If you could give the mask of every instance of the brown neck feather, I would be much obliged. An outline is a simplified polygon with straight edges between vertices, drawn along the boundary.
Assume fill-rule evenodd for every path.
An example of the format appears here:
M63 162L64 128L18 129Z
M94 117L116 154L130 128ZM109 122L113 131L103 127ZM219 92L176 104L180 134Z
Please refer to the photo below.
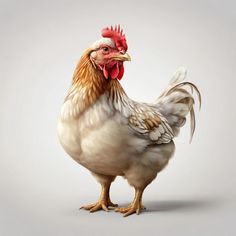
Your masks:
M75 96L76 92L78 95L78 100L74 99L75 103L80 106L80 113L88 107L95 103L98 98L107 90L108 85L108 81L104 79L104 77L100 70L96 69L91 62L89 56L92 50L88 49L83 55L80 60L75 70L72 81L72 85L68 95L66 98L66 100L70 99Z
M113 101L122 95L126 95L124 91L118 80L105 79L104 75L99 69L95 68L91 61L89 57L90 57L91 49L88 49L83 55L80 60L76 68L73 76L72 85L68 95L65 100L72 99L74 100L79 107L80 112L82 112L95 103L99 97L107 91L111 100ZM78 99L73 99L74 97L76 93L79 94ZM120 96L115 96L118 95Z
M96 69L93 65L89 57L90 57L91 50L88 49L83 55L81 58L79 63L76 68L74 73L72 82L72 86L75 85L78 87L85 88L89 93L89 91L95 95L100 96L106 89L108 85L108 81L104 79L104 77L100 70Z

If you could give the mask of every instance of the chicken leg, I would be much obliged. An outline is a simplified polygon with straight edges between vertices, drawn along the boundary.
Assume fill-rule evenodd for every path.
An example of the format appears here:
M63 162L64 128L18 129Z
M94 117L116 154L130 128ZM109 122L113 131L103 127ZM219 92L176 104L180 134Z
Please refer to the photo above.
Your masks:
M130 215L135 213L138 214L144 209L146 209L142 204L142 196L144 189L139 189L135 188L135 196L132 203L128 206L127 207L123 207L115 208L115 212L119 212L124 214L124 217L126 217Z
M118 205L111 202L109 194L110 187L111 183L103 183L101 184L102 188L101 193L99 200L96 203L83 206L79 209L83 209L91 211L89 212L94 212L99 210L103 210L108 212L108 208L109 206L113 207L117 207Z

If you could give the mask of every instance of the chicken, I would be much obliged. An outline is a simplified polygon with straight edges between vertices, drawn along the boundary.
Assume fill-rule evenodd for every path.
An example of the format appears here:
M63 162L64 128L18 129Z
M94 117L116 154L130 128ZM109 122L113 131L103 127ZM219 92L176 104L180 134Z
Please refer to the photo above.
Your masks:
M129 98L119 82L122 78L124 73L124 62L131 60L127 52L128 47L125 36L119 26L102 29L102 39L97 41L84 52L74 72L72 84L62 106L58 122L58 133L60 142L66 152L77 162L91 172L101 185L101 194L98 202L81 207L92 212L100 210L108 211L109 207L115 207L115 211L122 213L126 216L135 213L139 214L144 208L142 201L142 196L145 189L155 178L160 171L167 165L175 150L173 139L178 135L180 127L184 125L187 114L190 113L191 121L191 138L195 130L194 99L192 94L195 90L200 102L201 100L199 91L193 83L183 81L186 75L185 69L179 69L174 75L169 85L159 98L152 104L136 102ZM111 183L115 180L116 176L123 176L135 190L135 196L131 204L126 207L119 207L110 200L109 192Z

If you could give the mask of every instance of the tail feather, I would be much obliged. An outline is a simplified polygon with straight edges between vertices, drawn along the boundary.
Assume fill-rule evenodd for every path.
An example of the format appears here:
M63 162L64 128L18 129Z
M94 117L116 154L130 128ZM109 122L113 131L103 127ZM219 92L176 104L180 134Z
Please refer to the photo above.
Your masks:
M185 77L186 79L187 72L186 68L182 67L180 67L173 75L169 83L170 86L171 84L171 86L180 82L184 81Z
M180 68L174 75L170 82L168 86L158 99L156 105L159 111L164 115L174 132L174 135L177 136L181 127L185 124L187 114L190 113L190 143L191 141L195 130L196 124L194 106L195 101L193 95L194 92L196 92L199 103L199 110L201 107L201 96L200 92L197 87L197 86L190 82L184 81L186 74L186 69ZM190 91L187 89L190 88Z
M190 121L191 119L190 124L190 133L191 131L190 136L190 144L191 142L195 131L196 123L195 116L195 112L193 108L190 110Z
M190 82L186 81L185 82L181 82L177 84L173 87L170 88L166 93L166 95L168 95L172 92L177 88L180 88L186 85L189 86L190 90L191 88L191 91L192 95L194 91L196 92L198 97L199 103L199 109L200 111L202 101L200 92L196 85Z

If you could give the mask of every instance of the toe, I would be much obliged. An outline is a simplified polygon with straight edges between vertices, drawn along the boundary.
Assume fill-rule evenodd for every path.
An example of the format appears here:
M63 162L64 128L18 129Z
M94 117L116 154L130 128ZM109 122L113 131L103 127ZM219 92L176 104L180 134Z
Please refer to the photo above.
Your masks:
M115 208L114 210L115 212L119 212L121 210L119 208Z
M102 209L107 212L109 211L107 206L105 204L101 204Z
M111 202L109 202L109 206L114 207L118 207L118 204L115 204Z
M135 213L137 211L134 209L130 209L130 210L126 212L123 216L126 217Z
M97 204L90 204L88 205L87 205L80 207L80 209L89 210L95 206Z
M92 204L85 206L84 206L79 209L83 209L88 210L92 213L99 210L103 210L107 212L109 211L108 206L109 205L105 202L101 201L98 202L94 204Z
M115 208L115 212L125 213L130 209L127 207L122 207L118 208Z
M136 214L139 215L141 212L141 208L137 208L136 210Z
M90 209L91 214L92 213L101 209L101 205L100 204L96 204L95 206Z

